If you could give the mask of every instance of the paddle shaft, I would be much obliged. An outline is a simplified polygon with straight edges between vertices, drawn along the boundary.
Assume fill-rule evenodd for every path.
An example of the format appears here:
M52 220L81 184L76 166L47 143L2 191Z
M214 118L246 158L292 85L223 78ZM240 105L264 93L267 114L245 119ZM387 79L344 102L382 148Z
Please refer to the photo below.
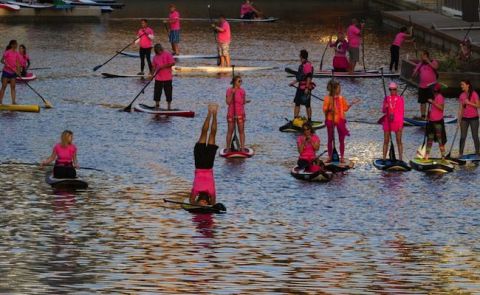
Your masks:
M239 147L239 141L237 135L237 125L236 110L235 95L236 97L235 93L232 98L233 107L234 113L234 122L233 120L234 126L234 132L230 146L231 149L233 150L237 150ZM232 83L234 83L234 82L235 74L235 65L232 65ZM236 143L237 147L235 149L234 143ZM235 85L233 84L232 86L235 87Z
M333 126L332 135L333 146L332 157L332 161L339 158L338 151L336 150L335 137L335 99L336 93L334 93L334 95L332 97L332 122ZM331 81L334 82L334 71L332 68L331 75ZM333 87L333 82L332 85Z
M391 132L390 123L390 109L388 108L387 116L383 118L385 119L383 120L387 120L389 129L390 146L389 153L389 157L392 159L390 160L395 160L396 158L395 154L395 150ZM383 67L379 70L381 70L381 75L384 93L385 97L384 99L387 99L386 85L385 83Z
M364 71L366 72L365 55L365 40L364 36L365 24L366 23L364 19L364 25L361 31L362 37L362 60Z
M2 165L17 165L34 166L41 166L40 164L36 163L24 163L6 162L2 162L4 163L0 163ZM95 171L104 172L104 170L96 169L97 168L85 167L79 167L75 169L91 170ZM54 165L53 165L45 165L43 166L54 167Z
M456 130L454 134L454 137L449 150L448 155L447 153L446 157L449 158L451 157L451 153L453 149L454 143L455 143L458 132L460 125L461 124L457 124Z
M470 27L469 28L466 33L464 38L463 41L466 41L471 30L474 24L475 23L471 23Z
M139 36L123 48L119 51L117 51L115 55L112 56L112 57L102 64L97 66L93 68L93 71L96 71L112 60L117 56L123 52L123 51L129 47L139 39L145 35L146 35L146 32L145 32Z
M194 206L200 208L211 209L211 206L205 206L193 204L183 202L175 201L167 199L162 199L165 201L163 202L169 203L183 205Z
M52 108L52 107L51 103L47 100L31 86L27 81L22 79L22 80L25 84L26 85L37 95L41 98L44 103L46 108Z
M35 68L30 68L27 70L42 70L51 69L51 67L39 67Z
M122 110L129 113L133 104L144 91L155 78L160 71L160 69L158 69L152 77L141 90L134 98L127 107Z
M318 96L314 95L310 92L310 96L311 96L321 101L324 101L324 99ZM291 87L298 89L299 89L299 87L292 85Z
M411 33L412 35L412 39L414 36L413 29L413 25L410 14L409 16L409 22L410 26L412 29ZM416 58L418 59L418 51L415 40L413 42L415 53Z
M320 71L321 71L323 67L323 63L326 52L330 44L330 41L329 41L328 41L325 47L321 58L320 67ZM330 40L331 40L332 35L331 37L330 35Z

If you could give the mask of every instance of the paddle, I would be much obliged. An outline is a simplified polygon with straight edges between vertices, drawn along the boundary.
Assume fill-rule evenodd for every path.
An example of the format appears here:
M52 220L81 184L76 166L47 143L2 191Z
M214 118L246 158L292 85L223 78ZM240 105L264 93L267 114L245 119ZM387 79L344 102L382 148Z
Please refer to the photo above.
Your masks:
M332 162L339 162L340 160L339 154L338 153L336 149L335 138L335 93L334 96L332 98L332 105L333 111L332 109L333 121L333 133L332 131L333 137L333 143ZM334 81L334 71L332 68L331 75L331 80Z
M417 156L420 158L425 158L426 154L426 145L428 133L429 115L431 108L431 104L429 104L428 107L427 114L427 118L426 122L424 139L422 144L417 150Z
M40 166L40 164L38 163L32 163L14 162L2 162L0 165L17 165L34 166ZM95 171L104 172L104 170L88 167L80 167L75 169L91 170ZM46 165L44 166L52 167L55 165Z
M208 14L210 23L213 25L213 21L211 13L211 4L209 4L207 5L208 9ZM215 44L217 41L217 31L214 27L213 32ZM221 63L221 58L222 57L218 56L217 61L217 65L218 67Z
M396 161L395 148L393 142L391 131L390 130L389 132L390 143L389 152L389 159L392 161ZM385 99L387 98L386 86L384 76L383 66L380 70L381 70L381 75L384 93ZM385 121L386 119L390 127L390 120L389 116L385 116L384 119ZM389 130L392 129L390 128L389 128ZM405 91L406 87L404 90Z
M30 68L27 70L42 70L51 69L51 67L39 67L35 68Z
M365 55L365 44L364 33L366 21L364 19L363 22L364 25L361 31L362 45L362 60L364 71L366 72Z
M324 101L324 99L320 97L315 95L310 92L310 96L311 96L321 101ZM291 85L291 87L298 89L300 88L294 85Z
M113 59L120 54L126 49L134 43L139 39L145 35L147 34L145 32L139 36L134 40L127 45L122 49L121 50L116 52L116 54L112 56L112 57L102 64L95 66L93 69L94 72L101 68L102 67Z
M418 50L416 45L416 41L414 40L413 40L413 44L415 52L416 59L418 59ZM409 24L412 29L411 31L412 37L413 38L414 36L413 28L413 24L411 20L411 16L409 14Z
M167 199L163 199L165 203L169 203L182 205L193 206L198 208L207 209L213 209L219 212L226 211L226 209L224 205L220 203L215 204L211 206L205 206L194 204L187 203L183 202L175 201Z
M134 98L130 103L128 106L121 110L122 111L126 112L130 112L133 104L138 98L140 95L144 93L144 91L155 78L160 71L159 68L152 77L141 90Z
M53 107L51 103L47 100L32 87L27 81L20 77L25 84L26 85L36 94L41 98L45 105L45 108L51 108Z
M320 71L322 71L323 65L324 57L328 48L330 44L331 39L332 39L332 37L331 35L329 41L330 39L330 41L327 42L322 55L320 65Z
M466 33L464 38L463 41L466 41L471 30L474 24L475 23L471 23L470 27L469 28Z
M235 104L235 94L233 97L234 121L234 132L232 140L230 145L230 149L233 151L238 151L240 147L239 138L238 140L237 133L237 122ZM232 82L234 82L233 80L235 76L235 74L234 70L235 66L233 64L232 67ZM236 143L236 147L235 145Z

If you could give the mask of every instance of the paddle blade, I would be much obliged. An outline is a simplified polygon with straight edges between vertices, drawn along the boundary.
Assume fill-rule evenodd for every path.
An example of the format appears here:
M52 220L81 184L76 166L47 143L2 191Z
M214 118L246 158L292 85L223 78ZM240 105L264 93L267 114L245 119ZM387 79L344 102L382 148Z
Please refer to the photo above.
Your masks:
M338 153L335 147L332 154L332 161L335 162L339 162L340 160L339 154Z
M389 156L390 160L395 161L396 159L395 151L393 143L390 143Z
M44 107L48 109L49 108L53 108L53 106L49 101L45 99L44 102L45 106Z
M93 70L94 72L101 68L102 66L103 65L98 65L94 67Z
M218 203L214 205L211 207L219 212L226 212L227 210L225 206L222 203Z
M425 158L426 154L426 144L422 144L422 146L421 146L417 149L417 153L416 154L418 158Z
M130 104L129 106L126 107L119 111L127 112L131 112L132 108Z

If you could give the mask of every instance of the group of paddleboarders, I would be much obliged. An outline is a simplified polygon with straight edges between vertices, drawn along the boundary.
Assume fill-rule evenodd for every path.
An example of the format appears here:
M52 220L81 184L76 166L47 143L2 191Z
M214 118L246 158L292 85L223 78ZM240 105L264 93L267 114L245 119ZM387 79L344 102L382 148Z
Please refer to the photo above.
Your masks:
M23 77L27 76L27 72L30 65L30 59L27 53L26 46L22 44L18 46L18 42L15 40L11 40L8 44L2 56L1 61L3 65L2 75L1 79L0 100L0 104L2 104L4 95L7 87L10 85L10 90L11 94L12 104L16 104L16 83L17 77Z

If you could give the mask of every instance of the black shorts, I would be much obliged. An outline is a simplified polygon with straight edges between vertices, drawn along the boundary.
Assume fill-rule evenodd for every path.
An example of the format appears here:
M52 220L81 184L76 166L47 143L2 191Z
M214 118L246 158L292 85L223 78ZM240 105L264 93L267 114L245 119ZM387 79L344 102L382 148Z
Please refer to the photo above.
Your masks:
M167 103L172 101L172 93L173 91L172 80L166 81L157 81L156 79L154 89L154 101L161 101L162 91L163 89L165 92L166 99Z
M70 166L54 166L53 170L53 174L55 178L59 179L68 178L75 178L76 176L76 171L74 167Z
M195 145L194 150L195 168L198 169L212 169L213 167L216 154L218 147L217 145L211 145L197 142Z
M429 88L419 88L418 91L418 103L423 104L427 103L428 101L428 99L433 99L434 97L434 95L432 87L427 87Z
M447 141L445 126L444 120L443 119L439 121L429 121L427 124L426 128L427 134L427 138L439 143L443 146Z
M294 102L296 106L304 105L306 108L310 108L311 106L311 97L310 95L306 95L304 90L302 90L299 88L298 87L295 95Z

